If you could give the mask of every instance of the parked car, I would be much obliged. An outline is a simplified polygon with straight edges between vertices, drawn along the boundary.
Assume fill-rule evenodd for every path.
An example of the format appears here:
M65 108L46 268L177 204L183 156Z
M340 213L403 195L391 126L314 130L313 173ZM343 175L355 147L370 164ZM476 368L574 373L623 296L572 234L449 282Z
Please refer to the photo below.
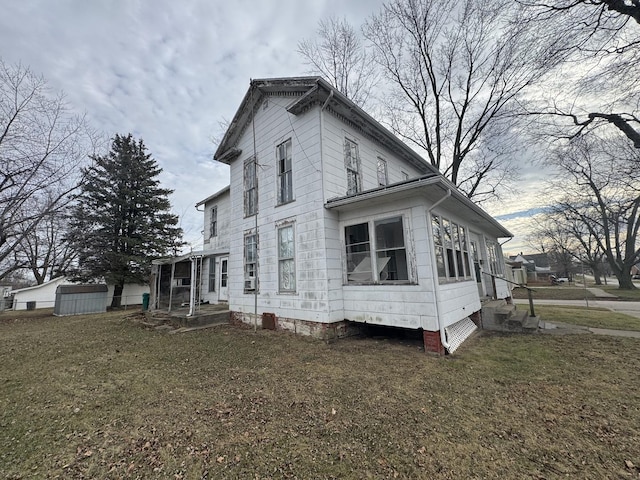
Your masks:
M554 275L551 275L550 277L552 285L557 285L570 282L568 281L570 280L566 277L558 277Z
M640 280L640 274L635 274L632 278L635 280L636 279Z

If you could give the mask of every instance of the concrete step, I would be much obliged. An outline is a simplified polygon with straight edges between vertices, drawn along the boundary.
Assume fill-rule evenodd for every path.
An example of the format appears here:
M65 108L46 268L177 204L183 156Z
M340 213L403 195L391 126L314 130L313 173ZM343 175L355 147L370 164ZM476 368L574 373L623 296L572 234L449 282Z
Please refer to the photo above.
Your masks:
M229 323L230 314L228 310L223 310L204 314L199 314L189 317L174 318L174 320L178 320L179 327L193 327L217 324Z

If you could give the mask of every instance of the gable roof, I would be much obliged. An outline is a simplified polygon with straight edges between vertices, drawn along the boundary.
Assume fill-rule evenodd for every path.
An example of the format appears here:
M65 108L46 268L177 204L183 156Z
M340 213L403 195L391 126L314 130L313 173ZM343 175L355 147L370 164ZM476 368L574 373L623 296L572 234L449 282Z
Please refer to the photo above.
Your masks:
M242 152L236 147L242 134L250 123L253 115L265 96L271 94L288 94L292 96L292 102L287 108L287 112L297 115L306 111L314 105L318 104L329 109L353 124L365 134L392 151L415 168L422 174L439 173L437 169L363 110L321 77L314 76L310 77L295 77L262 79L252 80L249 88L214 155L214 159L227 164Z

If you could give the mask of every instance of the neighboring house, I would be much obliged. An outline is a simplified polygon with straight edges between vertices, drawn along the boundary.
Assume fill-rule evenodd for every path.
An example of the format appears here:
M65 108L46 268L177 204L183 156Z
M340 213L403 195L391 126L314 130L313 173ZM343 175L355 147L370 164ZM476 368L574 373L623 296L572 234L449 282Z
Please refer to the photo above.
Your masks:
M9 292L13 297L13 310L26 310L28 306L36 309L45 308L53 308L55 303L56 294L56 290L59 285L74 285L74 282L69 281L66 277L58 277L42 284L15 290ZM142 294L150 292L148 285L126 284L124 287L122 297L122 306L140 305L142 302ZM111 302L114 290L114 285L108 285L108 301Z
M557 273L552 269L547 253L535 254L527 254L526 257L523 253L517 254L519 255L509 257L512 264L516 264L520 263L526 270L530 280L548 279L550 275Z
M204 205L205 231L205 251L157 262L157 271L175 283L176 261L192 263L191 278L201 278L190 290L193 301L196 289L206 290L206 268L214 258L215 285L222 285L222 261L227 264L224 297L235 320L253 324L259 323L328 339L345 335L354 326L365 323L423 331L425 349L439 352L452 351L474 331L481 311L481 297L510 298L511 291L504 279L505 266L499 240L513 235L460 192L431 165L323 79L316 77L253 80L213 158L230 166L230 188L223 190L229 210L223 214L221 192L197 204ZM212 245L211 221L228 222L226 243ZM221 292L215 292L209 301L221 301Z

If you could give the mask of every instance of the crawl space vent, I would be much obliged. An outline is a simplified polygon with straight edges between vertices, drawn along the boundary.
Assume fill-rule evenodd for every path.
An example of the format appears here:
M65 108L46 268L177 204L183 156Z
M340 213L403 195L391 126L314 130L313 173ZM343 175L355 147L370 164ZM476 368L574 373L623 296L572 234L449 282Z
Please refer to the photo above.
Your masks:
M445 328L445 332L447 340L450 346L448 350L451 354L478 328L468 316L462 320L455 323Z

